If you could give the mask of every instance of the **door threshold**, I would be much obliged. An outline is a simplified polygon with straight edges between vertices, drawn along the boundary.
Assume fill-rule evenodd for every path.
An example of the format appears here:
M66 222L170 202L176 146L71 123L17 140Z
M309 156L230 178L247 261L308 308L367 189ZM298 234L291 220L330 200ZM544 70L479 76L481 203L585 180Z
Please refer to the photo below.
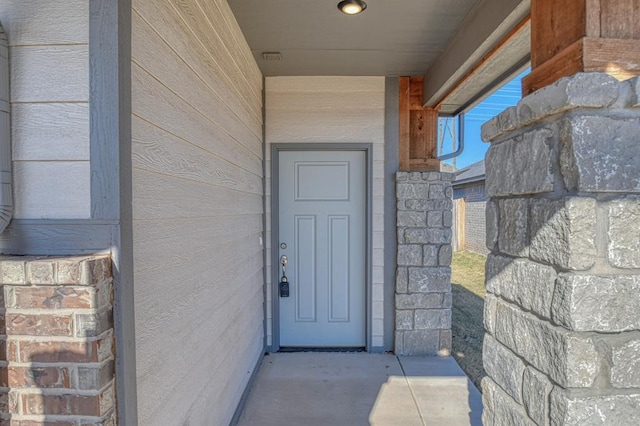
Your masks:
M306 352L366 352L366 347L281 347L277 352L283 353Z

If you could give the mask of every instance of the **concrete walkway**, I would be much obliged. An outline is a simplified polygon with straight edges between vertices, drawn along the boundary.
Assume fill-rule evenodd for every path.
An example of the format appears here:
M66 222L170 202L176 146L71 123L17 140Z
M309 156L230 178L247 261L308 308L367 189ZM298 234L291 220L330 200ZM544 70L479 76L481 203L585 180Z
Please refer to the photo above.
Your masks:
M291 425L314 426L354 426L361 425L390 426L437 425L481 425L482 402L479 392L464 374L453 358L425 357L399 357L387 354L305 352L301 353L279 353L266 356L261 366L239 422L240 426L286 426Z

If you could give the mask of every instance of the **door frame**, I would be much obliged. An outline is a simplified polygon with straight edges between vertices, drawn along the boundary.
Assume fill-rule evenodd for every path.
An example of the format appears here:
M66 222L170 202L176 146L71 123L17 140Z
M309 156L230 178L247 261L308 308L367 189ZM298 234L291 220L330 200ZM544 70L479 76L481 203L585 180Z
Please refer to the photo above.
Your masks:
M371 352L372 332L372 246L373 234L372 230L373 180L373 143L277 143L271 145L271 241L271 303L272 345L267 347L268 352L277 352L280 348L280 316L278 287L279 279L279 193L279 153L283 151L361 151L365 153L365 180L366 184L365 205L365 219L366 223L365 242L365 319L366 326L365 335L366 344L365 348L367 352Z

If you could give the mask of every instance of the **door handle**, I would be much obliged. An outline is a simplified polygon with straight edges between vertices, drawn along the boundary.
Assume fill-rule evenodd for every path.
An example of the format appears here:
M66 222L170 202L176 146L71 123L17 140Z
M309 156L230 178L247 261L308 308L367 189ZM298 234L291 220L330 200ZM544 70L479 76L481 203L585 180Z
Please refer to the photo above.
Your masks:
M279 293L280 297L289 297L290 293L289 284L288 280L286 276L286 266L288 263L288 259L286 255L282 255L280 259L281 266L282 270L282 276L279 285Z

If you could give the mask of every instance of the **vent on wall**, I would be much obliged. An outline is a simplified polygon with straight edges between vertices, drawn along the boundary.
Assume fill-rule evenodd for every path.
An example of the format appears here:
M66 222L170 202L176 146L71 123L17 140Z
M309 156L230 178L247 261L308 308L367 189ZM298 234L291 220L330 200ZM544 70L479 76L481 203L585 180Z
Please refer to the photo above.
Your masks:
M4 230L11 220L13 212L12 185L12 165L10 131L10 106L9 83L8 40L1 24L0 25L0 233Z
M277 61L282 59L282 54L279 52L263 52L262 55L264 60L271 61Z

